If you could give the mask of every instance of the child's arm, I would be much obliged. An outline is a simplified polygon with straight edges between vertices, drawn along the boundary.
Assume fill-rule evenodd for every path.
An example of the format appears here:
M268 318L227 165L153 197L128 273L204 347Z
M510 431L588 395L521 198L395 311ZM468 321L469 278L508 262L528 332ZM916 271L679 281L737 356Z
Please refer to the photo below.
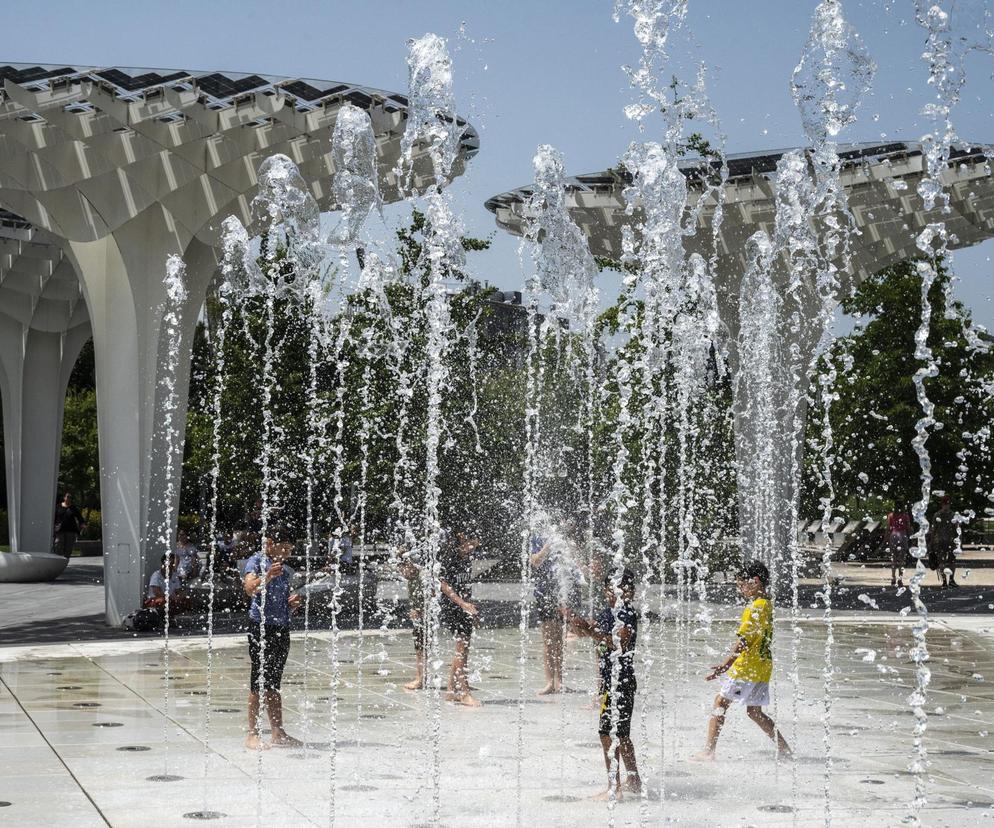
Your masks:
M745 647L745 642L739 637L727 659L721 664L712 666L712 672L706 676L706 681L710 681L715 679L729 670L736 659Z
M562 615L569 627L576 635L583 637L598 638L600 634L595 625L590 621L581 617L574 612L567 606L562 606L560 609Z
M607 633L603 632L592 622L579 616L567 607L562 607L561 611L564 618L576 635L591 638L601 644L605 645L610 649L614 649L614 636L612 632ZM621 652L624 653L628 651L632 633L631 629L627 624L623 624L618 632L618 636Z
M541 566L549 555L551 550L551 540L545 542L538 552L535 553L530 556L530 562L532 567L537 567Z
M471 616L476 616L478 611L475 605L459 596L446 581L440 579L440 588L442 593L465 612Z

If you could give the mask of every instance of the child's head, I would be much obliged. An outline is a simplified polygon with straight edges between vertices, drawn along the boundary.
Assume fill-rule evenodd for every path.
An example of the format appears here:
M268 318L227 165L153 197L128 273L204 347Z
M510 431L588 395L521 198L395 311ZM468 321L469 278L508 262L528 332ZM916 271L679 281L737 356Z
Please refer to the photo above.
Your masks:
M765 564L757 560L752 560L745 563L739 570L736 577L737 585L740 592L745 598L752 598L757 595L764 593L769 583L769 571Z
M474 532L469 529L464 529L456 532L456 550L461 557L468 557L472 555L475 550L479 545L479 541Z
M630 601L634 594L635 579L634 574L630 569L625 568L620 570L616 570L611 574L605 576L603 583L604 596L610 606L615 606L619 594L624 602Z
M272 560L277 561L285 560L292 554L294 547L294 540L292 532L285 526L275 525L267 528L265 535L263 547L266 555Z

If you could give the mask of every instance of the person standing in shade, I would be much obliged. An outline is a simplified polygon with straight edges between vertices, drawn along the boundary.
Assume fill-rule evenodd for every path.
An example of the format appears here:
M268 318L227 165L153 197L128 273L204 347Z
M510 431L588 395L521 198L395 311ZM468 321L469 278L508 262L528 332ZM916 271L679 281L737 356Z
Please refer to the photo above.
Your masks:
M935 515L932 520L931 541L936 563L936 569L943 587L958 587L955 580L956 562L955 548L957 532L956 517L951 508L949 496L943 496L940 510Z
M248 699L248 732L245 743L247 748L256 750L269 748L261 739L261 701L265 702L271 729L271 745L281 747L299 747L303 743L288 735L284 729L281 690L281 682L290 647L290 615L299 605L300 595L291 595L292 570L284 563L293 550L293 539L282 529L270 529L263 539L263 551L253 555L247 562L243 582L244 591L250 599L248 644L251 663L250 688Z
M903 573L909 551L911 520L907 507L896 506L894 511L888 515L888 543L891 559L891 586L903 586Z
M54 526L56 552L68 558L71 556L75 543L81 531L85 528L86 522L80 510L74 505L71 493L67 491L64 495L63 499L56 508Z
M175 550L175 554L179 562L177 572L181 582L185 583L196 578L201 573L201 567L198 548L193 544L187 531L180 528L177 533L177 542Z

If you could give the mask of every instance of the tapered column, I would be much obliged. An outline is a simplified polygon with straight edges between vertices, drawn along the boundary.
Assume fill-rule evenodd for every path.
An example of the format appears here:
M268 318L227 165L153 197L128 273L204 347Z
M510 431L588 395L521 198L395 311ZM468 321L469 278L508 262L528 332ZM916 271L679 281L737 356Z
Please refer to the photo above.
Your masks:
M51 552L65 393L71 371L82 346L89 337L89 326L84 324L63 332L53 332L28 328L5 316L0 316L0 362L3 366L2 377L3 416L9 529L12 551L34 553Z
M101 498L105 563L106 617L109 624L118 625L123 617L140 606L147 579L164 550L160 537L165 521L167 539L174 533L184 432L186 403L193 331L209 277L188 279L189 299L179 313L183 335L174 354L170 354L162 333L166 297L163 282L168 255L185 253L190 241L166 210L156 205L109 236L90 242L67 243L86 292L94 334L101 475ZM161 383L169 370L175 370L177 407L174 417L174 487L169 498L164 473L168 436L162 424L166 393Z

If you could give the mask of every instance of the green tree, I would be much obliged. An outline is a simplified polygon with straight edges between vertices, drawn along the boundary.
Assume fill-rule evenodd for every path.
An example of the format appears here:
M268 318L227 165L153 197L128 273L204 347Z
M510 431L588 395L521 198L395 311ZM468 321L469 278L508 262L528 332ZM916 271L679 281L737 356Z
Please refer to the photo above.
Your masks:
M921 281L913 261L887 268L866 280L842 305L843 310L860 321L850 335L838 338L818 369L826 370L825 359L831 359L840 373L830 414L836 449L832 472L838 505L854 518L887 512L896 504L910 504L920 497L920 466L913 445L916 423L922 415L913 380L920 363L915 358L915 334L921 319ZM934 491L948 493L956 510L983 515L990 504L988 494L994 485L994 470L986 438L994 412L989 387L994 377L994 358L991 337L973 327L968 309L948 295L951 274L941 265L929 295L933 313L927 343L932 350L939 374L924 381L927 394L935 405L935 418L941 426L931 429L928 442ZM823 408L816 400L808 416L803 515L820 514L817 500L823 493L818 474Z

